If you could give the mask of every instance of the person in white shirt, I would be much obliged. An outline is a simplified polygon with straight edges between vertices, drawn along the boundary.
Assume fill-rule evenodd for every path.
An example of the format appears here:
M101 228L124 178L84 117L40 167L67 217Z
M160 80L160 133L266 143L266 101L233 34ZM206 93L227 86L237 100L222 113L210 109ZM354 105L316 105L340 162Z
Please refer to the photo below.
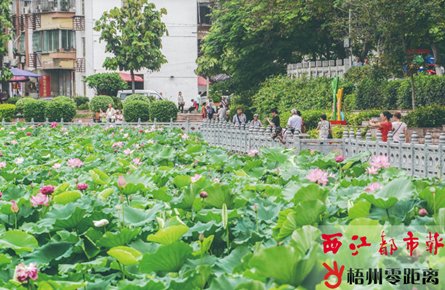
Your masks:
M259 120L258 119L258 114L254 114L252 124L255 127L261 127L262 125L261 121Z
M108 108L106 112L107 118L109 122L114 122L115 118L116 110L113 108L111 102L109 105L108 103Z
M183 113L184 107L184 99L182 95L182 92L179 92L178 101L178 110L182 111L180 112Z
M392 123L392 125L393 141L396 143L400 142L400 135L403 131L404 135L405 133L406 143L409 143L409 137L406 124L401 121L401 114L400 112L396 112L393 116L395 122Z
M226 109L222 106L221 105L218 111L218 120L221 121L226 121Z
M115 116L116 124L122 124L123 120L123 116L121 111L119 110L118 109Z
M292 116L288 119L288 123L287 124L293 134L296 131L298 131L298 133L301 133L302 124L302 120L300 116L298 116L296 108L291 110Z

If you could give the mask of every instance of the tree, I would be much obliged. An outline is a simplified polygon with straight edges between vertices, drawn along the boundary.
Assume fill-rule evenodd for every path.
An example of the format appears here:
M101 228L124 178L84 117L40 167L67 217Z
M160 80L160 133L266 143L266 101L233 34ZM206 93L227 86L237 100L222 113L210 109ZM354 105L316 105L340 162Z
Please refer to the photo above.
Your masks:
M10 31L6 32L8 29L13 27L11 21L11 16L10 5L12 5L12 0L0 0L0 64L1 70L0 81L5 81L11 79L13 75L10 70L6 67L1 66L3 62L3 58L8 51L8 43L12 38Z
M115 70L130 71L132 80L132 90L135 94L134 72L144 68L154 71L158 71L161 67L167 61L161 51L162 45L161 37L167 33L166 25L161 20L161 16L167 14L167 10L163 8L156 12L154 3L148 3L148 0L128 0L123 3L123 8L115 8L103 14L100 20L96 21L95 31L100 31L101 35L99 41L103 40L107 43L105 52L113 53L114 57L107 57L103 65L106 69Z
M128 88L128 84L120 77L119 73L100 73L89 76L82 81L87 82L88 87L95 90L96 94L99 95L104 94L110 96L116 96L119 90L124 90Z

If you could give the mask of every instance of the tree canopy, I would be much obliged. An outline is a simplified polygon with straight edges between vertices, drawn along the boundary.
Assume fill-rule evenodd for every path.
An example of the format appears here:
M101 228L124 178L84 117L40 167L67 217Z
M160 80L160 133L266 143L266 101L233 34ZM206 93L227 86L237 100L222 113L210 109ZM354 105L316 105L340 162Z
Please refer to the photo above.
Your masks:
M0 64L1 70L0 81L3 81L11 79L13 75L7 67L3 67L2 64L3 57L7 55L8 49L8 42L12 39L10 31L6 32L7 28L12 28L11 17L10 5L12 5L12 0L0 0Z
M110 96L116 96L119 90L124 90L128 88L128 84L120 77L119 73L97 73L99 74L90 75L82 81L86 82L89 88L94 89L97 95L104 94Z

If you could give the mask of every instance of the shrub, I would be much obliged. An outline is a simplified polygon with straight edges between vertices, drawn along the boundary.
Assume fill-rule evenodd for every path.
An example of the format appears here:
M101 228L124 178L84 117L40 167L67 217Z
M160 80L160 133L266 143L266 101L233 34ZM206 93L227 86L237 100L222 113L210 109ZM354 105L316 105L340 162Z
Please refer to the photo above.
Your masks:
M170 101L160 100L162 101L157 101L150 104L150 116L153 121L155 117L157 121L162 122L169 122L172 118L174 122L177 118L178 113L178 109L175 103Z
M89 98L84 96L76 96L74 99L75 102L77 107L81 107L80 106L89 102Z
M331 127L333 135L333 139L342 139L343 137L343 131L344 129L340 126L333 126ZM310 139L318 139L319 137L319 132L317 129L317 127L314 128L306 132L308 134Z
M441 76L423 75L414 76L415 94L415 100L416 106L427 106L435 104L445 105L445 77ZM412 109L412 96L411 83L409 78L404 79L406 80L401 81L398 90L398 98L397 103L400 108L405 109Z
M76 105L75 101L72 99L68 97L64 96L57 96L59 97L55 97L52 101L52 102L56 102L61 101L72 103L74 105Z
M6 122L11 122L12 117L15 115L16 107L15 105L11 104L4 104L0 105L0 120L2 120L4 118Z
M87 103L85 103L79 106L78 107L77 109L80 110L89 110L89 104Z
M237 104L233 104L230 106L229 117L229 121L232 122L233 118L233 117L237 112L237 108L241 108L243 113L246 115L247 121L252 120L253 118L253 113L249 107L249 106L242 104L243 105ZM267 124L264 123L262 119L263 126L267 127ZM263 119L265 120L265 116ZM281 123L281 118L280 121Z
M125 106L125 103L135 101L135 100L142 101L147 103L151 103L151 101L149 97L144 95L134 94L129 96L124 99L123 103Z
M113 99L109 96L99 95L101 96L96 96L91 99L89 106L91 111L95 112L96 113L100 111L101 108L104 111L106 111L108 107L108 104L114 104Z
M445 124L445 106L443 106L438 104L434 104L429 106L421 106L417 107L415 111L412 111L402 118L405 123L406 123L408 127L439 127Z
M116 96L111 96L111 97L113 100L114 105L113 107L118 110L122 110L123 108L123 104L121 100Z
M332 119L332 112L329 110L313 110L311 111L303 111L302 114L302 118L303 118L305 122L306 130L316 129L320 120L321 113L322 114L326 114L327 118L328 121Z
M137 122L140 117L141 121L141 122L145 122L149 120L150 114L150 106L148 103L138 100L136 100L131 102L127 102L124 104L123 115L124 117L126 122Z
M371 110L363 111L357 114L353 113L348 114L345 116L345 120L346 120L348 125L355 126L361 126L363 121L367 121L371 119L373 117L379 117L381 113L381 110L375 109Z
M33 118L35 122L43 122L46 120L45 115L46 108L47 106L50 102L40 100L36 100L32 99L31 101L26 102L24 106L23 113L24 117L27 122L30 122Z
M119 73L100 73L88 76L87 78L83 79L83 81L88 83L88 87L95 90L96 94L99 95L103 93L110 96L116 96L119 90L124 90L128 88L128 84L120 77Z
M20 99L21 98L15 97L11 98L9 98L7 102L9 104L15 105Z
M49 103L45 111L45 117L46 119L47 117L50 122L58 122L63 118L64 122L69 122L75 117L76 113L76 106L72 103L71 103L64 101L54 101Z
M21 99L17 101L16 105L16 109L17 113L24 114L24 108L26 103L34 101L35 99L31 97L26 97L24 98L19 98Z

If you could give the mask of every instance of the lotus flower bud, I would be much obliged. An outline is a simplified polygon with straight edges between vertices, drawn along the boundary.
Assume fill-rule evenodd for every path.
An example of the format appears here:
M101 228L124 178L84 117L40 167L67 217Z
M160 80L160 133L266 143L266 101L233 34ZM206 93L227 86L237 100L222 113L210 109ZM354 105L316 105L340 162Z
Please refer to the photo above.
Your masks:
M434 195L436 191L435 187L431 187L430 190L430 192Z
M204 191L203 190L200 194L201 199L202 198L204 198L208 197L208 193Z
M267 193L264 193L263 197L264 195L264 198L267 198Z
M428 214L428 212L423 208L419 210L419 214L420 216L424 216Z
M119 200L122 204L123 201L123 195L121 193Z
M97 227L102 227L109 224L109 221L105 219L104 219L97 221L93 221L94 226Z
M258 206L255 204L253 208L255 213L258 212Z
M280 172L279 168L277 167L275 171L276 174L278 175Z
M282 246L283 242L281 241L276 245L278 246Z
M127 184L123 176L124 175L120 175L118 181L118 185L120 188L124 188L126 185Z
M132 199L132 195L130 193L129 198L130 202Z
M178 195L178 190L176 189L175 188L174 195Z
M203 233L200 233L199 237L199 241L203 242L202 241L204 240L204 236Z
M19 210L19 208L17 204L14 200L11 200L12 204L11 209L13 213L17 213Z

